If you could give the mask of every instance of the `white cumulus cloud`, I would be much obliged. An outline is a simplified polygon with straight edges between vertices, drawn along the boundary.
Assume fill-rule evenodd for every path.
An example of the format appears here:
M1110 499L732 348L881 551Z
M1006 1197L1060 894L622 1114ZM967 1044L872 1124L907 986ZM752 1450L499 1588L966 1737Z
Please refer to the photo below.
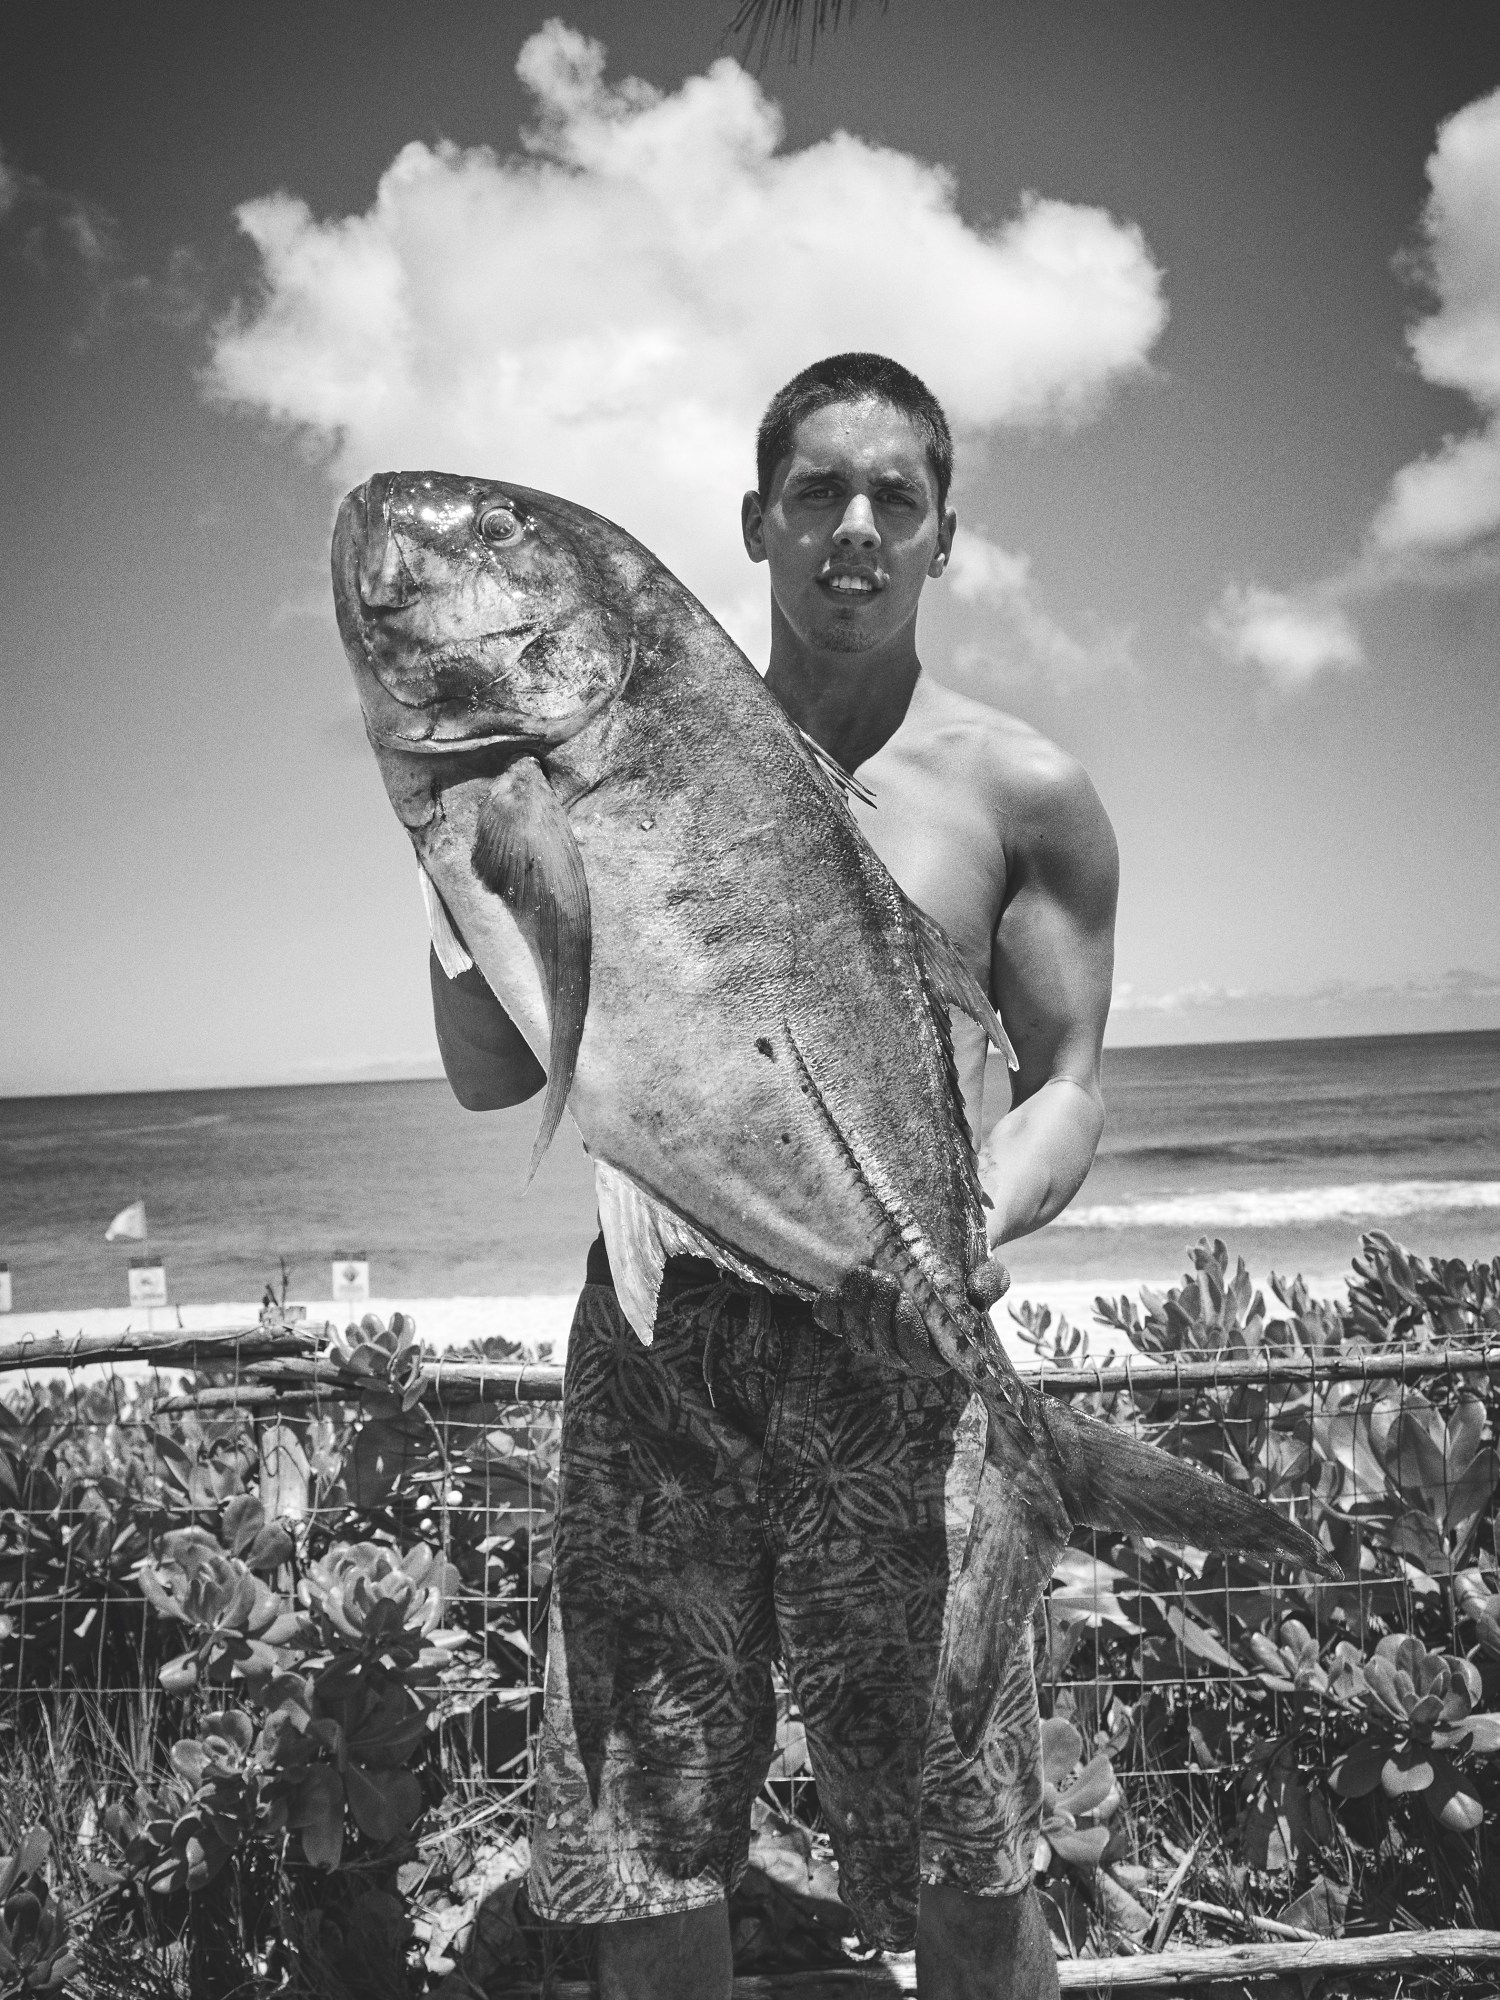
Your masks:
M954 179L941 167L843 132L798 151L783 151L781 114L752 78L728 58L664 94L637 80L609 83L602 46L553 20L524 45L517 68L537 107L519 154L411 143L391 162L366 213L322 221L287 193L245 203L238 220L261 254L262 294L217 330L208 379L211 392L317 434L342 484L397 464L493 474L565 493L618 519L648 542L752 647L764 639L763 589L739 546L735 498L752 477L753 428L768 396L801 365L855 346L893 353L931 382L959 431L1087 418L1119 380L1141 370L1166 318L1160 274L1139 231L1099 209L1032 197L998 228L973 227L960 215Z
M1499 88L1443 122L1427 165L1430 193L1423 215L1422 277L1437 305L1409 330L1408 343L1419 374L1434 385L1462 391L1474 406L1478 427L1445 439L1435 451L1399 469L1365 534L1362 549L1346 568L1294 595L1257 585L1230 585L1206 620L1204 631L1226 658L1258 668L1283 692L1305 686L1323 673L1360 666L1365 654L1350 606L1407 582L1454 586L1493 579L1497 560L1493 538L1500 534L1500 92Z
M1348 670L1363 665L1364 653L1360 638L1348 614L1334 601L1308 596L1300 598L1258 585L1229 585L1206 622L1207 634L1228 660L1260 669L1274 685L1285 692L1302 687L1330 669Z
M1443 123L1427 168L1431 191L1424 217L1426 273L1438 307L1411 330L1408 341L1418 369L1427 381L1465 392L1485 420L1478 430L1447 439L1437 452L1401 469L1371 529L1375 549L1389 553L1460 550L1500 530L1500 92L1499 88Z

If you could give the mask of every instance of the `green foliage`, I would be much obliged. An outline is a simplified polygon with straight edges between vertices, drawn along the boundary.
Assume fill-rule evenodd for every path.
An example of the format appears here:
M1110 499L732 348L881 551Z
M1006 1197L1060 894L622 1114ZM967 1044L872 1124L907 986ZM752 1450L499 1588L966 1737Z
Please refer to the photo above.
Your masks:
M1113 1836L1107 1823L1123 1801L1109 1756L1101 1750L1086 1758L1083 1737L1068 1719L1055 1715L1042 1722L1041 1741L1044 1788L1041 1831L1036 1865L1044 1871L1054 1860L1083 1869L1098 1867L1109 1854Z
M45 1872L50 1846L48 1834L36 1827L27 1830L14 1856L0 1853L0 2000L22 2000L22 1996L64 1993L79 1968L67 1947L67 1922L51 1889Z
M1160 1808L1164 1784L1189 1823L1208 1797L1225 1854L1224 1901L1239 1906L1254 1881L1296 1889L1289 1903L1318 1930L1352 1921L1495 1922L1500 1902L1480 1838L1500 1794L1500 1608L1493 1513L1500 1481L1488 1374L1435 1372L1422 1386L1383 1379L1136 1389L1090 1398L1098 1411L1300 1517L1341 1560L1345 1583L1276 1575L1250 1559L1167 1550L1139 1537L1079 1536L1054 1585L1042 1671L1043 1695L1058 1713L1092 1726L1095 1748L1112 1747L1127 1801L1146 1783ZM1364 1237L1347 1300L1313 1301L1300 1280L1258 1288L1221 1242L1200 1241L1181 1286L1097 1305L1098 1320L1153 1357L1205 1362L1287 1354L1358 1356L1396 1341L1457 1343L1493 1335L1500 1325L1500 1261L1472 1266L1414 1258L1381 1233ZM1115 1818L1110 1840L1128 1823L1136 1855L1165 1879L1172 1868L1153 1825ZM1075 1359L1075 1341L1034 1318L1021 1332L1047 1364Z
M1334 1759L1328 1778L1335 1793L1346 1798L1364 1798L1379 1786L1390 1799L1419 1795L1436 1820L1452 1832L1471 1833L1484 1820L1483 1808L1455 1760L1456 1756L1491 1756L1500 1750L1500 1715L1473 1713L1483 1694L1480 1674L1468 1659L1429 1650L1422 1641L1408 1634L1391 1634L1379 1642L1372 1657L1362 1663L1350 1654L1340 1660L1326 1690L1329 1696L1360 1709L1364 1726L1353 1742Z
M240 1412L162 1411L159 1393L121 1385L35 1392L0 1415L0 1680L24 1691L0 1712L23 1735L51 1716L68 1677L98 1690L97 1736L146 1724L139 1758L93 1760L82 1812L96 1831L78 1864L94 1908L86 1967L95 1990L111 1991L112 1963L159 1967L151 1976L213 1992L291 1990L367 2000L421 1989L420 1946L397 1884L423 1825L468 1813L487 1776L523 1755L543 1624L554 1489L555 1415L474 1405L433 1418L423 1406L413 1323L367 1318L332 1345L349 1389L256 1421Z
M0 1844L16 1855L0 1940L0 2000L74 1977L57 1908L65 1899L94 1992L313 1992L339 2000L401 2000L456 1972L456 1938L481 1933L480 1898L531 1978L547 1970L549 1946L518 1895L555 1508L556 1413L424 1402L415 1327L402 1316L350 1326L326 1354L344 1386L269 1416L166 1409L145 1387L45 1388L0 1406L0 1683L36 1692L0 1712L18 1747L49 1721L68 1682L98 1690L87 1781L28 1792L30 1819L0 1807ZM1347 1580L1335 1585L1137 1537L1080 1534L1057 1568L1039 1644L1045 1797L1038 1875L1058 1932L1073 1950L1117 1948L1120 1934L1247 1936L1258 1913L1313 1933L1391 1923L1500 1923L1500 1886L1484 1844L1500 1800L1500 1574L1493 1524L1500 1478L1491 1377L1478 1369L1423 1377L1088 1391L1083 1403L1296 1515L1338 1555ZM1221 1242L1200 1241L1181 1285L1097 1306L1100 1322L1163 1360L1371 1354L1393 1343L1461 1343L1500 1334L1500 1265L1423 1261L1374 1233L1363 1239L1347 1299L1314 1301L1300 1280L1257 1286ZM742 1969L845 1961L849 1934L795 1712L783 1701L776 1764L753 1826L752 1869L732 1908ZM1021 1315L1022 1336L1047 1365L1078 1361L1082 1335L1043 1309ZM157 1984L111 1987L112 1966L149 1962ZM51 1830L54 1887L33 1862L36 1824Z
M186 1627L194 1648L163 1666L160 1678L167 1693L182 1695L200 1687L240 1697L240 1705L210 1711L169 1751L172 1774L131 1813L115 1804L108 1820L128 1868L157 1892L198 1891L210 1884L245 1841L293 1836L307 1864L330 1870L340 1866L349 1829L380 1848L408 1835L424 1806L423 1788L411 1766L444 1690L469 1680L452 1658L468 1635L444 1629L441 1618L457 1587L457 1572L422 1544L402 1555L378 1544L336 1545L304 1573L295 1598L269 1587L252 1565L279 1563L293 1546L283 1530L265 1525L258 1500L242 1495L225 1509L225 1531L247 1554L227 1555L200 1529L168 1536L162 1559L141 1569L140 1585L159 1614Z

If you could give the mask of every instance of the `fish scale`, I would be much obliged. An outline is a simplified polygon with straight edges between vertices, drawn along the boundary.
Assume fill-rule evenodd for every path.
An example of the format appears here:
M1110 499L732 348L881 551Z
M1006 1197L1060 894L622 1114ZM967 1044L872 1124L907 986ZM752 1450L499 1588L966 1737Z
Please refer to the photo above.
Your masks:
M960 1005L1009 1050L991 1004L945 934L905 898L857 829L827 755L806 742L704 607L624 530L572 502L502 481L436 473L380 474L344 499L334 535L333 580L339 624L386 789L416 848L445 965L462 944L548 1074L537 1150L567 1110L594 1158L601 1218L623 1311L648 1343L667 1257L703 1254L740 1278L809 1300L820 1323L898 1370L925 1375L951 1370L982 1396L989 1416L987 1450L964 1565L951 1599L944 1665L953 1735L967 1755L982 1741L1012 1648L1029 1643L1031 1612L1074 1525L1115 1528L1337 1569L1304 1529L1166 1454L1032 1392L1018 1377L969 1283L986 1257L982 1197L945 1008Z

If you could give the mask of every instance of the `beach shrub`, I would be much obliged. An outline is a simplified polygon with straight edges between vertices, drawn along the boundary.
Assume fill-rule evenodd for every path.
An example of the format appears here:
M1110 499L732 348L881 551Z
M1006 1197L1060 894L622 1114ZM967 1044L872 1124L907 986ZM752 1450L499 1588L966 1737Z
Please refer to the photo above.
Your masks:
M376 1543L336 1544L306 1568L294 1593L277 1590L258 1572L283 1565L295 1547L285 1528L266 1522L259 1500L240 1495L224 1509L222 1530L234 1554L199 1527L168 1535L160 1558L141 1567L140 1586L158 1615L185 1628L191 1646L162 1667L159 1678L167 1693L184 1697L201 1688L236 1704L208 1711L170 1750L172 1776L131 1815L117 1806L111 1823L129 1862L155 1890L206 1888L244 1840L292 1835L306 1863L328 1869L339 1867L350 1831L379 1848L406 1836L424 1808L423 1787L411 1765L445 1691L472 1685L473 1676L454 1660L469 1637L442 1622L458 1586L457 1571L432 1549L419 1543L404 1553Z
M1044 1788L1041 1827L1034 1867L1043 1873L1056 1861L1084 1871L1097 1868L1106 1857L1112 1837L1108 1822L1122 1800L1109 1755L1101 1750L1086 1758L1083 1736L1067 1718L1054 1715L1041 1724L1041 1746Z
M1410 1634L1392 1634L1380 1641L1372 1658L1360 1663L1349 1657L1340 1661L1326 1691L1362 1711L1365 1726L1360 1735L1334 1758L1328 1777L1333 1790L1342 1798L1364 1798L1380 1787L1390 1799L1416 1794L1444 1828L1469 1833L1481 1824L1484 1810L1454 1759L1492 1756L1500 1751L1500 1715L1474 1713L1483 1695L1480 1674L1466 1658L1433 1651Z
M79 1966L67 1947L67 1921L46 1875L50 1841L44 1830L34 1827L25 1832L14 1855L0 1854L0 2000L30 2000L30 1996L65 1993Z
M1436 1372L1419 1387L1387 1379L1144 1387L1094 1396L1096 1409L1296 1515L1336 1553L1347 1575L1341 1584L1282 1574L1241 1556L1166 1550L1141 1537L1079 1536L1070 1561L1087 1552L1095 1573L1059 1574L1043 1666L1043 1703L1091 1727L1113 1716L1122 1784L1147 1777L1154 1797L1180 1801L1180 1835L1202 1836L1205 1800L1224 1854L1223 1900L1240 1905L1249 1881L1284 1884L1314 1928L1351 1921L1494 1922L1500 1902L1480 1841L1484 1818L1500 1804L1500 1612L1493 1515L1499 1482L1489 1374ZM1499 1265L1420 1260L1375 1231L1363 1239L1348 1299L1314 1302L1299 1279L1258 1289L1221 1242L1200 1241L1182 1285L1132 1300L1099 1300L1097 1319L1155 1358L1200 1362L1291 1354L1356 1356L1394 1341L1459 1342L1494 1332ZM1173 1865L1160 1846L1162 1827L1132 1822L1143 1857L1164 1877ZM1077 1364L1073 1341L1048 1349L1044 1324L1022 1328L1048 1365Z
M351 1325L324 1354L338 1374L309 1407L167 1410L142 1386L8 1389L0 1422L0 1681L32 1704L20 1734L52 1714L69 1683L97 1691L88 1741L128 1732L133 1747L67 1795L99 1827L46 1896L24 1889L27 1949L62 1936L39 1921L86 1881L92 1927L76 1948L90 1976L142 1937L164 1938L202 1990L286 1990L384 2000L454 1974L448 1950L481 1897L513 1904L531 1975L546 1959L508 1869L523 1869L529 1733L539 1707L557 1457L557 1412L426 1398L414 1325L400 1316ZM1297 1928L1500 1921L1500 1884L1484 1844L1500 1802L1500 1581L1493 1522L1500 1482L1490 1374L1466 1369L1422 1378L1089 1389L1081 1401L1296 1515L1337 1554L1346 1578L1333 1584L1139 1537L1079 1534L1057 1568L1039 1658L1046 1766L1044 1896L1069 1949L1117 1949L1120 1935L1243 1936L1252 1913ZM1419 1259L1374 1231L1362 1240L1347 1298L1315 1301L1299 1278L1254 1286L1242 1261L1205 1238L1180 1285L1098 1305L1098 1321L1153 1357L1187 1362L1337 1354L1493 1337L1500 1329L1500 1264ZM774 1787L756 1821L757 1873L736 1906L737 1937L757 1964L838 1963L844 1933L796 1713L783 1705ZM1077 1366L1083 1336L1042 1308L1020 1314L1022 1336L1045 1364ZM494 1341L470 1358L516 1360L519 1349ZM22 1828L0 1815L0 1843L19 1853Z

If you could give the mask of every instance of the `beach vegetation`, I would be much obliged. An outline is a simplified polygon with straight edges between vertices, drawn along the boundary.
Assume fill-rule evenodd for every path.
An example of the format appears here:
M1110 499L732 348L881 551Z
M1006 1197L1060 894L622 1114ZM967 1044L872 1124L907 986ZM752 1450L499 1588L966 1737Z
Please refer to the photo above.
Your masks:
M324 1383L236 1409L222 1368L172 1383L10 1386L0 1397L0 1760L0 1994L316 1993L351 1999L492 1990L587 1966L587 1944L540 1928L525 1906L526 1820L545 1645L557 1450L556 1408L431 1400L413 1325L400 1316L353 1325L326 1350ZM1086 1404L1296 1516L1340 1559L1339 1583L1131 1536L1078 1533L1059 1566L1036 1637L1045 1801L1035 1869L1060 1950L1091 1954L1175 1943L1500 1923L1500 1879L1488 1856L1500 1806L1500 1569L1496 1548L1496 1390L1480 1344L1500 1333L1500 1264L1425 1260L1375 1232L1363 1239L1345 1297L1315 1300L1298 1278L1258 1285L1222 1242L1200 1241L1180 1286L1097 1303L1097 1324L1152 1358L1201 1364L1181 1378L1078 1391ZM731 1909L738 1963L749 1972L857 1959L794 1703L781 1691L776 1759L752 1826L751 1867ZM1081 1333L1042 1311L1019 1315L1022 1333L1048 1368L1078 1367ZM1381 1373L1375 1364L1392 1348L1434 1356L1418 1382ZM1242 1364L1283 1358L1310 1363L1289 1381ZM471 1359L519 1358L489 1342Z

